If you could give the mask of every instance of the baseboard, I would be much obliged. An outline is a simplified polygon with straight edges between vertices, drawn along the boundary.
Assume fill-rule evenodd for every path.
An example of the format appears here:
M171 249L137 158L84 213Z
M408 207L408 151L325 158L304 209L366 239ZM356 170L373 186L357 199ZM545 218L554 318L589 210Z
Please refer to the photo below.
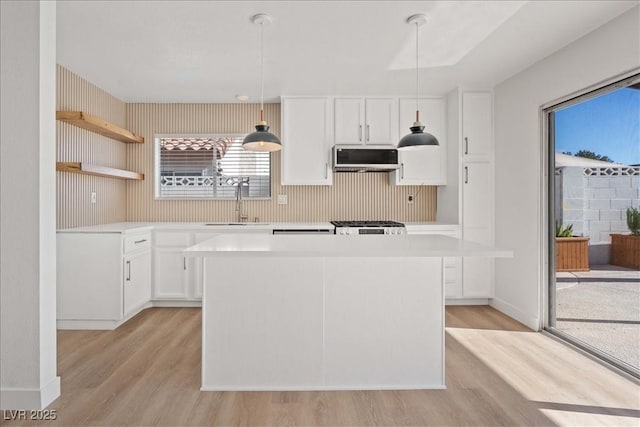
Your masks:
M418 385L412 384L410 385L332 385L328 386L324 385L294 386L249 386L251 385L241 386L235 385L229 386L225 385L207 386L202 386L199 391L351 391L374 390L445 390L447 387L443 384L422 384Z
M126 321L126 319L118 320L99 320L77 319L66 319L62 320L57 320L57 330L112 330L116 328Z
M151 307L202 307L202 300L151 300Z
M497 310L522 323L535 331L539 331L541 328L539 318L530 316L511 304L505 301L498 298L493 298L489 301L489 305Z
M0 388L0 410L35 410L44 409L60 396L60 377L56 377L40 389Z
M486 298L445 298L445 305L488 305L490 301Z

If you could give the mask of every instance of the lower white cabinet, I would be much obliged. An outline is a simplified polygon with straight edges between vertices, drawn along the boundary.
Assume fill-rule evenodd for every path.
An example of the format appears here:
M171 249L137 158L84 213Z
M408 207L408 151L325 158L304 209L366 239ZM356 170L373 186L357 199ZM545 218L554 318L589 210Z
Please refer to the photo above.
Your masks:
M152 300L191 300L199 298L194 295L194 260L185 258L182 251L193 244L193 232L187 231L155 231L154 236L154 267Z
M468 257L463 259L462 270L462 296L465 298L491 298L493 294L493 272L494 258L482 258ZM479 228L463 227L463 239L482 244L492 244L491 233L491 228Z
M149 250L124 257L123 286L123 298L124 312L125 316L133 313L140 307L149 302L151 295L151 254Z
M187 265L187 261L182 252L184 248L161 248L154 248L154 270L153 293L153 299L186 299L189 297L188 292L188 286L191 272Z
M151 238L149 229L143 229L138 232L57 233L57 323L59 329L113 329L148 305L151 291L151 257L150 248Z
M462 289L461 270L462 262L460 257L444 257L444 272L445 298L458 298L462 297ZM425 225L409 225L406 226L408 234L427 235L443 235L460 238L460 227L456 225L439 225L435 226Z

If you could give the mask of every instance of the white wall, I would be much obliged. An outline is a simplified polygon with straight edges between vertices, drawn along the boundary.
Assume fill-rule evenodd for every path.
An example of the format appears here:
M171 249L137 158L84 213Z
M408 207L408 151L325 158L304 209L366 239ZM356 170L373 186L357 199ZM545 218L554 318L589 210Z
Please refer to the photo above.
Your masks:
M542 142L539 109L541 105L640 66L640 8L636 7L495 87L495 123L496 245L514 250L515 258L496 261L495 278L495 296L492 305L537 330L541 323L542 261L541 225L542 219L540 205L544 194L541 184L542 162L541 150Z
M0 89L2 93L0 111L0 216L1 220L0 275L1 284L0 315L0 409L34 408L39 409L47 405L60 395L60 381L56 374L56 321L55 166L55 101L56 3L30 1L16 2L1 1L0 5L1 25Z

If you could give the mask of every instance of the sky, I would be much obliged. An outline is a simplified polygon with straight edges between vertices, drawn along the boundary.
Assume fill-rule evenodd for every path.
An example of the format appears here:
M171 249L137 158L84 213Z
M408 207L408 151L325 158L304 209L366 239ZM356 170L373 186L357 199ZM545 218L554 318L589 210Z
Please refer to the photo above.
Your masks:
M598 154L607 156L617 163L628 164L640 164L640 90L623 88L557 111L555 115L555 143L557 152L570 152L574 154L581 149L593 151Z

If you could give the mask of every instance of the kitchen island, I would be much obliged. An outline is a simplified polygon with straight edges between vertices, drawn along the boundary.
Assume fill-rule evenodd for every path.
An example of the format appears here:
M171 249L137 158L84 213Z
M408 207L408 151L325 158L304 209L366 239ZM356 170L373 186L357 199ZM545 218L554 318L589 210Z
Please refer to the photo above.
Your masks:
M218 236L186 249L185 256L204 258L204 280L202 342L202 390L328 390L351 389L427 389L444 388L444 324L443 257L510 257L510 252L449 237L436 235L374 236L348 236L320 235L304 236L227 234Z

